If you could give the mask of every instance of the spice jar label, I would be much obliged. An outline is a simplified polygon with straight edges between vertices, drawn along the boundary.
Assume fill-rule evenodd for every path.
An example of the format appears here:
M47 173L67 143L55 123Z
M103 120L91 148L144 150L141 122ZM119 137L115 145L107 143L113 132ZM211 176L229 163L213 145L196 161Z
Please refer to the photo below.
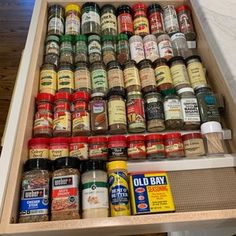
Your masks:
M65 34L79 34L80 32L80 20L78 16L74 14L69 14L66 18L66 24L65 26L66 30Z
M134 25L134 30L135 34L139 35L144 33L145 34L149 34L149 23L147 18L145 17L140 16L136 18L136 20L135 18L133 23Z
M116 32L117 28L117 24L115 15L112 13L108 13L110 12L103 14L101 17L101 30L103 31L108 28L110 29L114 29Z
M100 101L102 102L96 101L98 102L93 102L91 105L91 122L92 130L107 129L107 119L106 102L104 101Z
M184 123L185 122L200 122L200 115L199 113L197 99L195 98L182 98L181 101L181 105L183 116Z
M58 90L65 88L74 89L74 75L72 71L68 70L62 70L58 71Z
M52 125L53 121L52 119L52 115L51 113L45 114L43 114L39 112L37 112L35 116L34 124L34 128L33 128L35 133L37 133L37 130L43 130L52 129Z
M151 32L152 34L156 34L160 32L163 32L163 22L162 24L163 20L162 15L158 12L153 12L153 13L149 15L150 25Z
M148 143L147 146L147 155L159 153L163 153L164 151L164 147L163 143L159 142L151 142L153 143Z
M126 117L126 111L125 102L121 100L116 100L118 101L109 101L108 104L108 108L109 122L109 126L116 124L127 124Z
M57 73L55 71L51 70L41 70L40 75L40 89L39 87L40 92L47 93L51 93L49 94L55 95L56 87L56 83Z
M141 156L146 156L146 149L145 145L142 144L144 143L136 143L134 144L130 144L128 148L128 157L131 159L135 159L140 157Z
M119 33L126 32L132 32L133 34L133 25L132 16L130 14L126 13L121 13L123 14L118 15L118 31Z
M172 84L172 80L169 67L167 66L160 66L155 68L155 76L157 87L158 87L163 84L169 83Z
M156 86L156 84L154 72L152 68L144 68L139 71L141 83L142 88L144 88L148 86Z
M183 119L182 116L181 104L179 100L177 99L172 99L165 101L164 104L165 120L178 119L176 120L180 119Z
M182 151L184 150L183 145L183 143L177 142L178 143L174 143L170 145L165 145L165 152L168 157L169 152L170 153L172 153Z
M55 130L60 131L58 130L65 131L70 131L71 129L71 113L69 112L55 112L54 115L53 124L53 128L54 132Z
M144 42L144 47L145 55L146 59L148 59L152 61L153 62L158 58L159 58L157 43L154 41L149 41L145 43Z
M92 159L104 159L102 158L106 159L107 158L108 150L106 146L105 148L105 146L101 144L96 144L98 145L93 145L93 147L90 146L89 151L89 157Z
M173 55L173 48L172 50L171 42L168 40L165 40L161 41L158 45L159 53L161 58L172 57L173 57L174 53Z
M163 105L162 101L158 101L157 98L151 98L146 100L145 107L146 117L147 121L156 120L154 119L159 119L164 120L164 112Z
M183 84L190 84L187 72L186 66L184 65L175 65L170 68L170 69L172 77L173 83L175 87Z
M52 54L50 53L55 54L59 56L59 45L55 42L52 41L46 45L46 54Z
M112 69L108 71L108 80L109 88L118 87L123 87L124 89L124 82L123 73L121 69Z
M175 9L171 10L169 10L171 11L167 13L169 14L164 14L164 18L165 28L167 32L168 33L173 32L174 27L175 28L179 28L179 26L177 16L174 10Z
M49 157L49 148L48 150L47 146L43 147L39 147L32 149L29 150L29 159L40 158L48 159Z
M107 79L107 75L105 70L101 69L97 69L97 70L92 71L92 88L95 89L99 88L103 87L101 88L106 88L106 89L108 88Z
M126 88L133 85L137 85L141 86L140 80L139 77L139 73L137 68L128 68L124 70L124 78L125 86Z
M74 112L73 115L73 120L72 124L73 128L73 132L79 131L90 130L90 118L89 113L85 111L80 111L82 112Z
M141 42L132 42L130 45L131 59L136 61L136 63L137 63L145 58L144 53L143 43Z
M193 28L191 21L192 21L188 16L188 14L187 14L183 12L182 12L180 16L179 17L179 21L181 32L185 33L189 31L192 31L192 26Z
M100 17L98 13L94 11L87 11L83 13L82 16L82 27L85 28L89 27L88 26L86 27L85 24L93 22L95 22L95 23L100 25Z
M185 140L184 143L183 141L184 145L185 156L195 156L204 155L205 153L204 145L203 140L204 139L197 138L193 139Z
M72 157L76 157L80 159L81 160L87 160L88 158L88 145L84 143L77 143L75 144L71 143L69 149L69 155Z
M52 147L51 145L49 153L50 159L50 160L54 160L58 158L63 157L69 156L68 146L66 145L59 145L61 146L57 145L59 146L54 146Z
M91 89L91 83L90 72L87 70L80 69L75 71L75 89L79 89L84 88Z
M90 54L94 54L94 53L102 55L101 54L101 46L99 42L95 41L91 41L88 46L88 53Z
M62 35L64 32L64 25L61 19L57 17L53 17L49 20L48 27L48 32L52 31L53 32L58 32L59 35Z

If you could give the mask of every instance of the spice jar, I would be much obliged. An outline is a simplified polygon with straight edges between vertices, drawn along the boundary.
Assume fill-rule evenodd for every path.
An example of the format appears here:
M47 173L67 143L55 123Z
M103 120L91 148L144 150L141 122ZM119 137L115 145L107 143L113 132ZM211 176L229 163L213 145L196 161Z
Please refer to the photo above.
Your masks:
M107 4L105 4L101 9L101 34L104 35L109 35L116 36L117 34L117 22L116 13L116 9L113 5Z
M190 7L186 5L184 5L177 7L176 10L178 18L179 25L180 27L180 31L185 34L187 41L194 41L196 38L196 33L195 33L193 24L191 16L191 11Z
M53 115L52 110L53 108L52 104L54 100L54 96L50 94L46 93L38 93L36 100L37 108L34 119L33 132L33 136L36 137L51 137L52 135L53 123L52 125Z
M141 3L137 3L132 6L133 17L134 21L133 20L134 28L134 34L142 36L148 35L150 33L149 30L149 24L146 13L146 8L145 4Z
M70 139L69 148L69 156L71 157L75 157L82 161L88 160L88 138L86 137L80 136L82 137L73 137Z
M102 57L101 44L100 36L96 35L90 35L88 38L88 49L89 63L91 64L95 62L100 62L102 61Z
M157 59L159 58L159 54L158 50L157 41L156 37L153 35L146 35L143 39L144 50L145 54L145 58L151 60L151 62L153 62Z
M62 136L66 137L71 136L71 117L70 106L71 96L69 93L65 92L57 92L55 96L55 106L54 110L53 129L53 136Z
M131 13L131 7L127 5L122 5L118 7L116 12L118 24L118 33L122 33L126 34L130 37L134 33L133 28L133 21Z
M61 64L58 70L57 82L58 86L58 92L64 92L73 93L74 89L74 73L71 65L65 64Z
M128 180L127 165L125 161L112 161L107 164L108 176L109 189L110 209L110 213L111 217L123 216L127 216L131 215L130 200L129 187Z
M78 169L79 167L79 161L77 158L69 157L58 158L54 163L54 171L52 177L52 182L51 205L51 220L54 221L59 220L63 220L80 219L79 209L80 211L80 200L79 202L80 196L79 189L80 177L80 173Z
M46 93L50 94L55 95L55 94L57 87L57 74L55 65L49 64L43 64L40 69L39 89L39 92L42 93Z
M117 135L108 138L108 159L109 161L122 160L127 160L127 146L126 137L122 135Z
M96 62L91 65L91 73L92 91L94 93L102 93L105 95L106 95L108 91L108 87L107 74L104 64L101 62Z
M19 215L19 223L25 223L36 222L49 221L49 195L50 173L49 174L50 167L50 163L47 159L38 158L32 159L27 161L24 165L24 172L22 177L21 186L21 195L19 211L20 211Z
M81 28L82 34L88 35L93 34L101 35L100 34L100 9L98 4L93 2L86 2L86 3L82 5L82 13L81 24Z
M71 35L75 35L80 34L80 19L81 11L80 6L79 6L76 4L67 4L65 8L66 21L65 22L65 34Z
M189 134L182 135L182 140L183 140L185 156L188 157L197 157L205 155L205 150L202 135L201 133L187 133Z
M160 94L156 92L150 92L152 93L147 93L144 98L145 98L145 112L147 123L147 130L150 132L155 132L162 131L165 129L165 125L164 120L165 120L164 115L163 102L162 98Z
M111 134L115 134L126 133L127 131L126 109L126 105L124 100L121 96L115 95L111 95L109 98L108 105L108 109L109 127L109 131Z
M90 123L90 113L88 109L88 104L90 99L90 95L87 92L81 91L74 93L72 98L74 105L74 110L72 116L72 135L74 136L85 135L89 135L91 130Z
M128 128L129 132L134 133L144 132L146 128L146 124L144 107L144 103L141 92L137 92L133 91L135 92L129 92L127 98L127 114Z
M178 90L185 87L190 87L190 83L186 67L184 61L183 57L179 56L178 56L171 58L169 61L171 74L173 82L173 84L176 90Z
M201 131L203 135L206 149L206 154L211 156L212 155L220 155L224 154L226 150L223 137L223 131L220 123L215 121L209 121L211 122L207 122L201 125Z
M167 129L173 129L171 130L181 129L183 126L183 117L182 113L181 104L179 96L178 96L174 94L169 94L171 95L167 95L164 99L164 108L165 120L165 124Z
M106 163L103 161L95 161L91 160L83 163L82 166L82 173L81 177L82 189L82 219L92 218L109 217L109 210L108 189L107 181L108 181L106 170Z
M131 135L127 137L127 145L128 159L131 160L142 160L146 159L146 154L145 137L142 135Z
M88 64L84 62L80 62L76 64L76 67L74 75L75 81L75 91L82 91L86 92L90 94L91 92L91 75L88 66Z
M84 35L76 35L75 38L75 56L74 61L76 65L78 63L81 62L87 63L88 61L88 54L87 37Z
M104 94L102 93L95 93L91 95L92 99L90 102L91 120L91 129L93 133L98 134L103 134L107 132L108 130L108 124L107 107L107 103L104 99Z
M29 159L41 158L48 159L49 159L49 143L50 139L48 138L31 138L28 143Z
M120 64L123 65L129 60L130 60L130 56L129 45L128 36L125 34L120 34L117 36L117 40L116 55L117 59Z
M106 66L109 62L114 61L116 60L116 56L115 49L113 41L113 36L111 35L103 35L102 38L102 51L103 61Z
M46 39L45 51L44 64L51 64L56 66L57 68L59 61L59 37L55 35L48 35Z
M72 36L70 35L62 35L60 38L60 58L59 60L60 64L68 64L73 65L73 51L72 40Z
M159 134L150 134L145 136L146 143L147 159L150 160L161 160L165 158L165 151L164 144L163 135Z
M161 58L164 58L168 60L174 56L173 48L172 47L172 43L170 37L169 38L168 34L163 34L159 36L158 35L157 42L158 46L159 54Z
M155 92L156 90L156 85L154 69L153 70L152 64L150 60L145 59L141 61L140 61L138 65L139 70L139 74L141 83L142 91L143 94L146 94L150 92Z
M164 33L163 16L163 11L162 7L158 4L154 3L149 6L147 10L148 14L148 16L150 27L151 34L153 34L157 37L162 34Z
M181 134L182 133L169 133L164 135L164 139L165 153L165 157L168 158L172 159L182 157L184 157L184 149Z
M141 84L139 76L139 72L136 66L135 61L130 60L125 63L124 72L124 77L125 87L127 91L127 93L135 91L141 91Z
M59 36L64 34L64 17L65 13L64 12L64 8L60 5L54 4L56 5L51 5L48 9L48 31L47 29L48 35L57 35Z
M173 5L166 5L168 6L164 6L163 17L164 15L164 23L165 29L168 34L176 32L179 32L180 30L179 26L178 21L177 15L175 9Z
M96 136L98 137L93 136L95 137L89 137L88 141L89 143L89 158L93 160L107 160L108 154L108 149L107 138L102 136Z
M49 152L50 160L55 160L59 158L69 156L69 139L65 137L55 137L50 139L50 143Z
M137 63L138 63L142 60L145 59L143 43L142 37L138 35L133 35L135 36L130 37L129 42L130 46L131 60L133 60Z

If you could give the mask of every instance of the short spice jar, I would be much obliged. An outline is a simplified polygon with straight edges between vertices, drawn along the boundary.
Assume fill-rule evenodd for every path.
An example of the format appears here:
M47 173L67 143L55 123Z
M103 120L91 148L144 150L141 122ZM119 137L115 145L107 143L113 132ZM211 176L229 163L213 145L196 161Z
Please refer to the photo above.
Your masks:
M153 160L153 161L157 160L161 160L165 158L165 151L164 144L163 135L159 134L150 134L145 136L146 143L147 159L149 160Z
M60 55L59 64L68 64L73 65L74 59L74 54L72 42L72 36L70 35L62 35L60 38Z
M60 64L58 71L57 78L57 84L58 92L64 92L73 93L74 89L74 72L72 66L67 64Z
M76 35L75 38L75 49L74 60L75 64L80 62L84 62L84 63L88 62L88 54L87 37L84 35Z
M81 10L79 5L75 4L67 4L65 8L65 17L66 15L65 23L65 34L72 35L76 35L80 34L80 20Z
M164 24L166 32L169 34L172 33L181 31L180 30L178 20L175 8L173 5L166 5L163 9Z
M59 37L55 35L48 35L46 39L45 51L44 62L46 64L51 64L56 66L57 67L59 63Z
M157 39L158 49L160 57L160 58L164 58L168 60L174 56L173 48L172 47L172 43L170 38L168 34L161 34L163 35L159 35Z
M108 161L123 160L127 160L127 144L126 137L123 135L116 135L108 138Z
M49 159L49 145L50 139L48 138L33 138L29 140L28 145L28 151L29 153L28 158L31 159L40 158Z
M109 35L116 36L117 34L117 22L116 13L116 9L113 5L109 4L105 4L101 9L101 35Z
M69 156L69 138L63 137L54 137L56 138L51 138L50 141L49 154L50 160L55 160L59 158Z
M89 137L88 141L89 143L89 159L94 160L107 160L108 154L108 147L107 138L103 136L95 136L93 137Z
M101 39L99 35L90 35L88 38L88 51L89 63L91 64L95 62L101 62L102 60L101 42Z
M49 206L50 176L50 164L49 160L41 158L34 158L36 159L31 159L27 161L24 165L24 171L21 182L21 195L19 211L19 223L25 223L36 222L49 221L49 213L50 209Z
M131 135L127 137L127 146L128 160L133 160L131 161L140 160L145 160L146 158L146 149L145 140L145 136L141 135Z
M107 65L109 62L114 61L116 60L116 56L115 47L113 40L113 36L111 35L103 35L101 39L102 43L102 55L104 64Z
M130 60L130 54L129 45L128 36L125 34L120 34L118 35L117 36L117 40L116 51L116 55L118 62L122 65L123 65L127 62L126 61Z
M63 220L80 219L79 209L80 211L80 200L79 185L80 181L79 162L78 158L70 157L63 157L56 160L53 165L54 169L52 176L52 180L51 203L51 221Z
M69 143L69 156L71 157L75 157L82 161L88 160L88 138L86 137L81 136L79 137L74 137L70 138Z
M140 61L145 59L144 49L142 37L138 35L133 35L135 36L130 37L129 41L130 47L131 60L133 60L137 63L141 62Z
M145 54L145 58L149 60L151 60L151 62L153 62L157 59L159 58L158 46L157 45L157 40L155 36L156 35L146 35L143 39L144 50Z

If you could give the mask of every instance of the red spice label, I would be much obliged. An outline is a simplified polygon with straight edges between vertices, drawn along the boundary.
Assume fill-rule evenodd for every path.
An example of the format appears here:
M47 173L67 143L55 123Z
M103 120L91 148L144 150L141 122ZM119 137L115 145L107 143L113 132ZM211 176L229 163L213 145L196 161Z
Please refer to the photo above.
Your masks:
M91 145L89 148L89 157L92 159L106 159L108 154L108 149L106 145L102 144L98 144L94 145Z
M151 33L153 34L157 33L161 31L163 31L163 23L161 14L159 12L155 12L151 14L150 13L149 18Z
M165 149L164 150L164 146L162 142L161 142L155 141L157 142L147 142L147 154L150 154L163 153Z
M52 114L50 113L46 114L36 113L34 123L34 128L33 128L34 130L47 129L52 129Z
M88 144L82 143L71 143L69 147L69 153L71 157L76 157L80 159L81 160L87 160L88 158Z
M131 142L128 147L128 156L131 160L132 159L140 158L140 156L146 156L146 148L144 144L144 142L137 143L133 143Z
M170 145L165 145L165 154L168 156L169 153L177 152L185 150L183 148L183 143L177 142L176 142Z
M132 32L133 34L133 27L132 16L130 14L126 13L123 13L118 16L118 29L119 33L126 32Z
M126 147L126 142L122 141L118 141L114 142L110 142L108 146L108 148L124 147Z
M83 111L79 112L74 112L72 116L73 118L73 120L72 125L73 131L80 130L90 130L90 117L88 112L86 111Z

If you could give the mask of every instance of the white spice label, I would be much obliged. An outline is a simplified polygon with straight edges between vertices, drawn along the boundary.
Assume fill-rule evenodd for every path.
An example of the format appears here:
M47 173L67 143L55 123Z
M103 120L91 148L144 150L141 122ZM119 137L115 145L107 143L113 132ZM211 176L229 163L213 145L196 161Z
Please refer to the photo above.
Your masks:
M130 44L131 58L131 59L136 61L136 63L140 62L141 60L145 59L143 44L144 43L138 42L134 42Z
M182 116L181 105L179 100L177 99L170 99L172 100L165 101L164 104L165 120L178 119L183 119Z
M185 122L200 122L200 117L198 107L197 99L195 98L182 98L181 101L181 105L183 116L184 123Z
M100 25L100 18L99 14L93 11L88 11L90 12L85 13L87 12L83 13L82 18L82 27L84 27L84 24L92 22L94 22Z

